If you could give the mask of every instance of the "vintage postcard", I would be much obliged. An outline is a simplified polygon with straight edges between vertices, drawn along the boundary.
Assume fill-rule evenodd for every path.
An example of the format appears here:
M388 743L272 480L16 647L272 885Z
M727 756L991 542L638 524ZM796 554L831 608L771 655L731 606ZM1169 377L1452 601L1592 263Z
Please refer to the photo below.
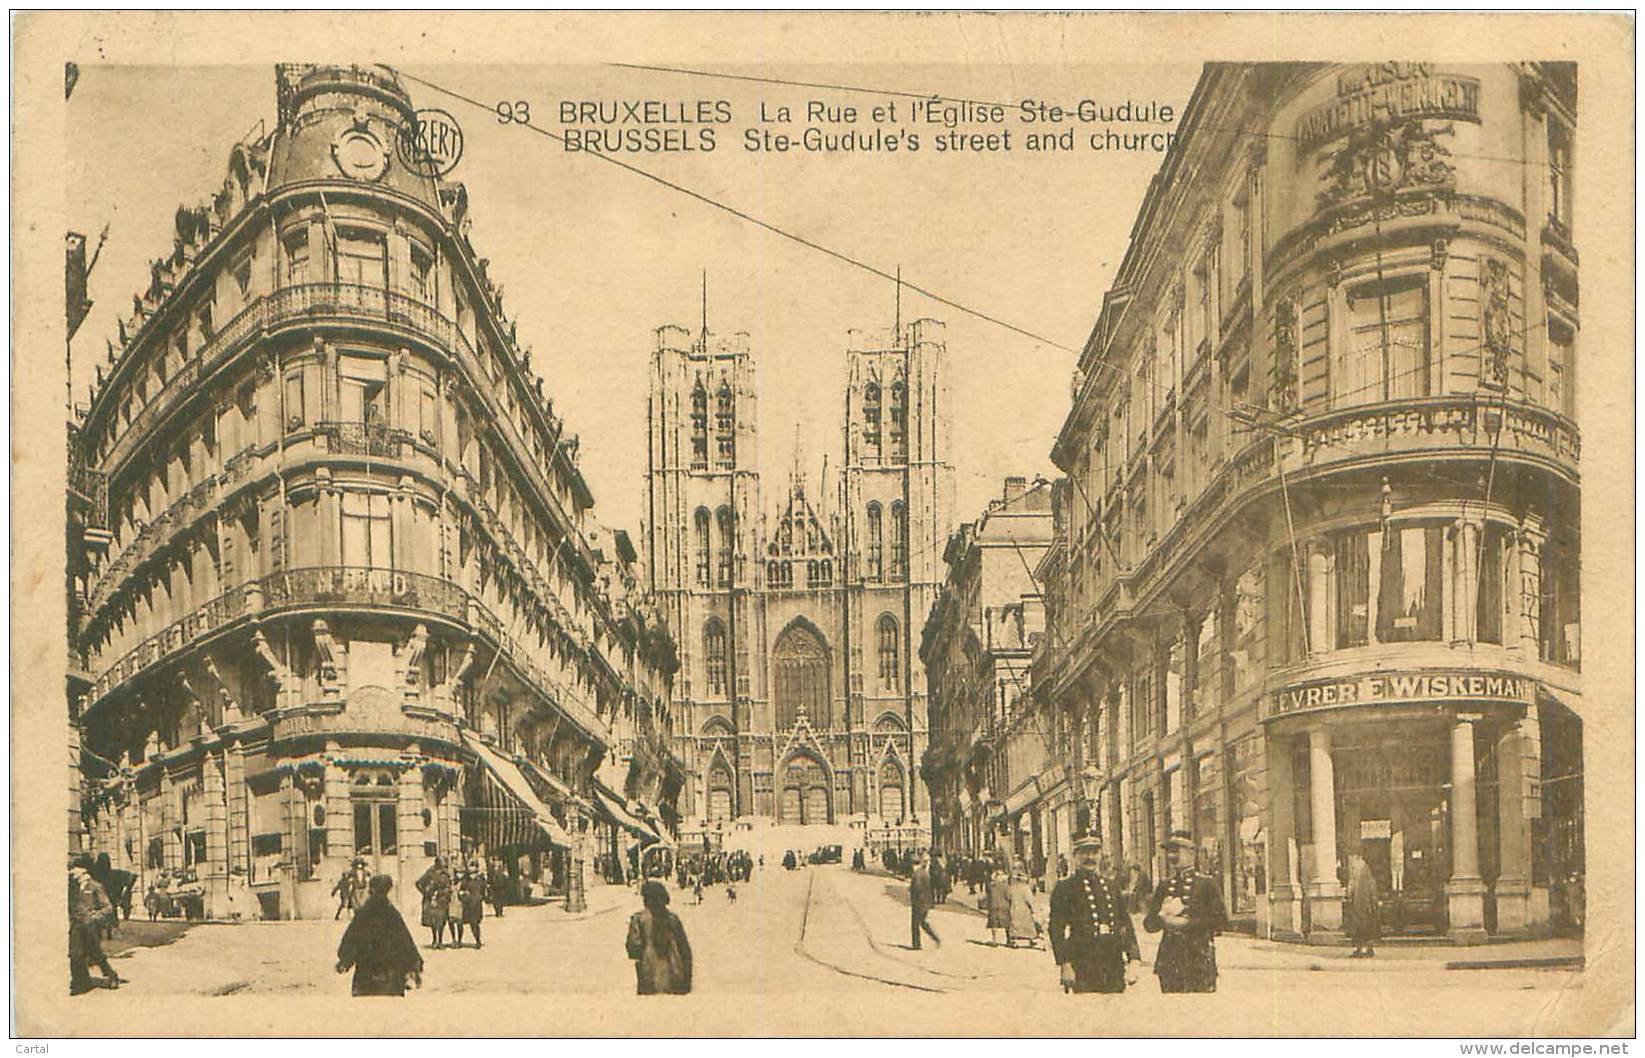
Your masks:
M14 17L12 692L15 1033L28 1037L253 1035L1630 1036L1633 1032L1633 19L1624 15L78 13Z

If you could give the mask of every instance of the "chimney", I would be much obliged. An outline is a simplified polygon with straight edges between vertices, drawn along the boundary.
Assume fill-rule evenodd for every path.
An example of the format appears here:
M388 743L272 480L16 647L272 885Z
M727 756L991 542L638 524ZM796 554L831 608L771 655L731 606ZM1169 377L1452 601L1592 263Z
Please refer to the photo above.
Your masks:
M1008 504L1021 497L1026 490L1027 480L1024 476L1007 476L1004 482L1003 499Z

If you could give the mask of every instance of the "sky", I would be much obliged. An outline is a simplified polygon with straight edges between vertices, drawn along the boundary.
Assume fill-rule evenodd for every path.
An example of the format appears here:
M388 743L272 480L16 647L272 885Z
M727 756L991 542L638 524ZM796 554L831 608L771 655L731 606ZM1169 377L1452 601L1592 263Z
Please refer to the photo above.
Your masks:
M743 132L785 104L802 121L808 101L858 108L858 132L871 128L872 109L897 100L905 123L910 93L1009 104L1031 97L1066 104L1168 103L1181 116L1200 67L1081 65L724 66L713 72L835 86L806 87L599 65L408 67L405 72L490 106L501 100L528 102L533 123L558 132L562 102L650 100L694 107L697 100L726 100L733 116L711 152L621 155L625 161L787 231L1046 339L1042 342L902 289L901 316L946 322L957 516L975 518L1009 474L1052 476L1049 449L1068 409L1071 371L1118 265L1148 181L1165 156L1156 152L1029 152L1021 149L1023 127L1011 110L1013 152L938 154L928 138L942 126L919 126L925 149L913 154L744 151ZM483 256L555 405L581 440L582 465L603 523L638 530L645 466L645 409L654 328L670 322L698 329L705 271L711 332L749 331L759 381L761 454L768 508L778 503L797 448L814 486L824 459L839 466L847 329L889 327L897 310L896 284L517 125L501 123L495 113L410 80L413 103L449 110L464 129L464 155L452 175L469 187L474 247ZM107 224L110 232L89 284L94 307L74 341L75 400L86 401L93 370L135 292L147 286L149 261L170 251L177 206L203 203L222 185L231 145L275 118L275 77L271 66L132 67L87 65L67 106L71 161L64 188L69 222L92 238Z

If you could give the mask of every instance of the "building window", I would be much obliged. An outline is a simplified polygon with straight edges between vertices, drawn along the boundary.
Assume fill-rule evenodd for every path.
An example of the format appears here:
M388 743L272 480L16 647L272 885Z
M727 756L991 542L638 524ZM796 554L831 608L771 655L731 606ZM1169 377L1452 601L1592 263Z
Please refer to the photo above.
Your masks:
M711 587L710 515L706 508L700 506L694 514L694 536L696 563L696 584L700 587Z
M284 381L284 401L285 429L290 430L300 429L306 422L304 382L302 369L287 372Z
M339 389L341 421L355 423L383 423L386 419L386 361L356 357L343 357L339 366L340 385Z
M1550 319L1548 327L1548 396L1547 403L1550 409L1569 417L1575 417L1575 331L1562 321Z
M1475 637L1477 641L1496 644L1503 643L1504 613L1515 593L1511 591L1507 581L1509 568L1508 549L1512 544L1512 536L1499 526L1487 524L1480 533L1479 552L1477 556L1478 572Z
M249 297L251 287L252 271L252 256L249 250L241 254L231 266L230 271L239 295L243 301Z
M866 458L877 461L880 455L881 441L881 392L878 382L870 380L864 388L863 401L864 428L863 437Z
M907 536L908 528L905 508L901 502L894 502L891 506L891 538L890 551L891 579L896 580L906 579L907 574L908 547Z
M429 250L421 244L413 240L410 245L410 264L409 283L410 291L422 301L433 303L431 283L433 258Z
M283 240L287 264L286 275L288 285L300 285L310 281L309 271L310 251L308 226L303 225L286 235Z
M1426 277L1415 276L1364 284L1349 290L1346 297L1347 337L1336 351L1332 366L1333 403L1339 407L1424 396L1429 392L1430 344L1428 290Z
M708 695L716 697L724 696L726 692L728 667L727 660L727 639L724 624L717 618L710 618L704 628L704 652L706 667Z
M342 565L354 567L392 568L392 532L388 496L354 492L344 492L341 498L341 521Z
M1580 663L1580 566L1576 546L1550 540L1543 549L1540 582L1540 595L1536 612L1539 631L1540 655L1542 660L1571 667L1578 667Z
M722 467L732 467L735 462L735 398L728 382L722 382L716 397L716 447L718 464Z
M1547 125L1548 141L1548 162L1547 167L1549 220L1557 226L1568 231L1570 226L1571 204L1572 147L1570 134L1558 120L1550 118Z
M829 685L829 661L827 649L817 635L804 625L796 624L785 630L779 638L772 653L776 723L778 730L792 729L803 714L816 729L825 730L831 726L831 711Z
M882 510L879 504L871 502L867 507L867 561L866 578L870 580L880 580L883 574L882 553L883 534L882 517Z
M718 561L717 580L718 586L723 588L731 586L735 548L735 539L734 520L731 510L727 507L720 507L717 512L720 546Z
M692 392L691 401L691 435L692 469L706 469L708 465L707 434L707 393L702 383L699 379Z
M1378 641L1388 643L1441 639L1442 635L1443 567L1444 528L1440 526L1394 528L1381 535L1380 566L1376 630Z
M387 286L386 244L382 235L371 230L338 229L335 248L338 279L339 283L382 288Z
M908 459L907 415L907 399L906 384L900 375L894 380L891 391L889 430L890 450L890 459L893 463L904 464Z
M1370 642L1370 602L1372 536L1376 536L1380 548L1380 534L1356 531L1339 535L1336 539L1335 556L1337 581L1335 647L1341 649L1365 646Z
M897 692L901 687L900 650L900 639L897 621L889 614L884 614L878 619L877 630L878 664L879 678L882 688Z

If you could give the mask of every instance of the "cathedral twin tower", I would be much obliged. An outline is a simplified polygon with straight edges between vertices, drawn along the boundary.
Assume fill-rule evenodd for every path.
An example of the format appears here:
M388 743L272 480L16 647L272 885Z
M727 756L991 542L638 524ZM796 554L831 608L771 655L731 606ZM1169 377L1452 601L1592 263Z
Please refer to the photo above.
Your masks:
M682 839L700 831L729 845L757 844L731 835L772 824L854 826L864 833L833 840L913 843L929 839L929 801L917 767L927 745L926 680L918 655L919 633L943 579L942 555L954 518L942 323L923 319L882 333L850 332L843 428L844 456L830 504L826 480L815 503L796 473L778 507L768 513L762 502L755 366L746 332L721 337L668 325L657 330L648 411L646 536L649 579L681 646L681 670L676 679L676 746L691 779L681 799Z

